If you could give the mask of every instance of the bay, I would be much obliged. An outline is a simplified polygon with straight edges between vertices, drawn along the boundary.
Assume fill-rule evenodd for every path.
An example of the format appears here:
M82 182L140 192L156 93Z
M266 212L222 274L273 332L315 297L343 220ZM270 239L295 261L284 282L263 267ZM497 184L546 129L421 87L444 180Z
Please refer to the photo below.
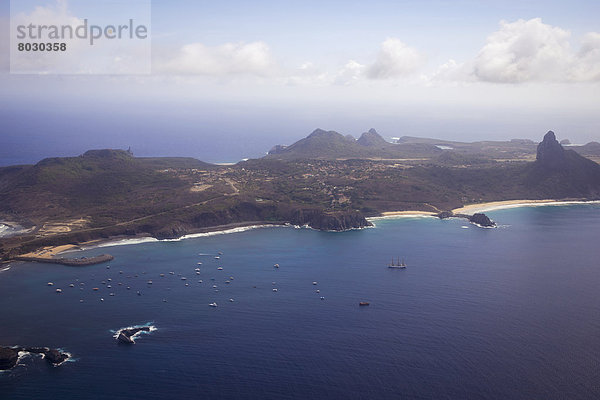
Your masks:
M150 243L85 250L76 256L110 252L116 259L108 264L78 268L28 263L15 264L0 274L0 343L60 347L71 353L74 360L56 368L35 357L24 358L15 369L0 374L1 399L168 399L191 398L222 399L372 399L586 399L599 397L600 327L599 265L600 207L594 204L494 210L487 214L500 224L496 229L482 229L458 219L404 218L375 220L376 228L339 233L279 227L169 242ZM116 329L139 324L152 324L158 330L138 338L135 345L119 345L113 336ZM409 267L403 271L386 268L392 257L404 258ZM367 301L371 305L359 308L359 301Z

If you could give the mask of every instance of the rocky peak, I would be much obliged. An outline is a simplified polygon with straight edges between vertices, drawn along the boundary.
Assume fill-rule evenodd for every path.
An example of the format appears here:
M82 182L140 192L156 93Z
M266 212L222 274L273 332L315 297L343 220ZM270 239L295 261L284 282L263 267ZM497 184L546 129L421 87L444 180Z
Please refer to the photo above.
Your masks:
M326 131L322 129L318 128L313 131L308 137L309 138L322 137L343 137L342 135L334 131Z
M548 131L544 137L543 141L538 145L536 158L537 162L547 167L554 168L562 167L566 161L565 151L561 145L557 140L553 131Z
M357 143L364 146L386 146L388 143L378 133L375 129L371 128L368 132L363 133L359 139L358 139Z

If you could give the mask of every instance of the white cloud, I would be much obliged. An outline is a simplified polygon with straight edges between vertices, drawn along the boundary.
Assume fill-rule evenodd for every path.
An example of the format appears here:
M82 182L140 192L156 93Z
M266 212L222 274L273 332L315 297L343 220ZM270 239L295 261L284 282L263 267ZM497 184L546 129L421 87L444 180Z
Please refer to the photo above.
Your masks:
M349 85L363 79L365 72L366 68L367 67L353 60L350 60L337 72L333 80L333 84L344 85Z
M582 45L576 57L576 60L571 71L571 79L578 81L600 81L600 33L592 32L585 35L582 41Z
M173 58L158 65L157 70L164 73L185 74L192 74L222 77L240 75L250 75L264 77L273 75L278 69L267 43L258 41L247 43L227 43L217 46L208 46L200 43L185 44Z
M475 58L466 62L458 62L452 59L440 66L430 78L430 82L449 82L453 83L474 81L515 84L529 82L579 82L600 81L600 33L591 32L584 36L581 47L577 52L572 49L570 32L559 27L544 24L540 18L528 20L519 20L512 22L501 21L499 30L491 34L487 39L486 43Z
M439 66L430 79L424 79L429 81L433 81L446 82L451 82L455 83L460 82L474 81L476 79L473 73L473 62L465 63L460 63L453 59L451 59Z
M415 49L407 45L397 38L388 38L382 43L380 51L375 62L366 69L366 76L371 79L383 79L394 78L408 75L414 72L423 65L424 60L422 55Z
M572 55L569 42L570 32L550 25L544 24L540 18L536 18L526 21L521 19L511 23L501 21L499 30L489 36L485 45L481 50L475 60L474 67L474 73L480 80L493 82L514 83L533 81L560 81L566 78L565 73L572 62Z

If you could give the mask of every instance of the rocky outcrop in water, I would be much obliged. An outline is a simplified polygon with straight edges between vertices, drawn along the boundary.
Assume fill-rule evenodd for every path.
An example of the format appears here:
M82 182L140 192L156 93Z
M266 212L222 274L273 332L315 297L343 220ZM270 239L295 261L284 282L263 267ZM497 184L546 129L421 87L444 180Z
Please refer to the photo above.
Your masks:
M468 218L470 222L483 227L495 227L496 225L491 219L484 214L482 213L476 213L468 217Z
M19 352L25 352L43 355L46 360L52 365L57 366L66 361L70 356L68 353L60 351L56 349L52 349L45 347L29 347L15 346L13 347L0 347L0 370L5 370L13 368L17 364L18 360Z
M118 331L116 336L117 340L121 343L130 344L135 344L135 337L141 332L150 332L152 328L148 326L141 327L135 327L122 329Z
M441 219L445 219L453 217L460 218L464 218L477 225L483 227L495 227L496 223L492 221L489 217L482 213L476 213L472 215L462 214L455 214L451 211L444 211L437 214L437 217Z

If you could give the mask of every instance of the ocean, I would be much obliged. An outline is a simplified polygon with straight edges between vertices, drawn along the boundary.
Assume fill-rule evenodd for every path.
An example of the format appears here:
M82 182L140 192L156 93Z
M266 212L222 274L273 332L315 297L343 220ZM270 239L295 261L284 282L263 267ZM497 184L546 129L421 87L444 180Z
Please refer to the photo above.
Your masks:
M459 219L442 220L426 217L376 219L374 228L337 233L287 227L274 227L174 241L115 246L74 253L87 256L108 252L116 257L111 263L79 268L28 263L15 264L0 273L0 345L56 346L72 354L73 359L57 368L34 356L23 358L15 369L0 374L0 399L535 399L600 399L600 246L600 205L575 205L512 208L487 212L500 226L495 229L479 228ZM119 345L113 336L118 329L138 325L155 326L156 331L138 336L134 345ZM404 271L386 268L392 257L404 258L408 266Z

